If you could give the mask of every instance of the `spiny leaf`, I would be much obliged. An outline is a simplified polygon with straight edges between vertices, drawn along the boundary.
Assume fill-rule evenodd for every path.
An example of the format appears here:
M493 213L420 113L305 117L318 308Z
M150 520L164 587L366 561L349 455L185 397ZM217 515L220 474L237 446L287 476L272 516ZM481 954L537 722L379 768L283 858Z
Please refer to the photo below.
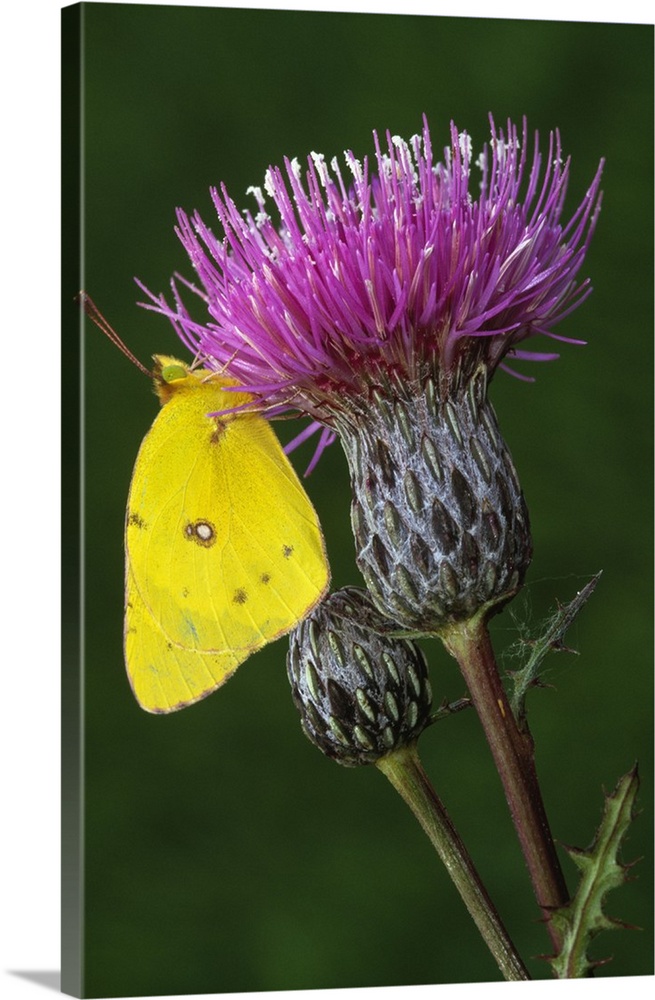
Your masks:
M636 764L633 769L620 779L614 792L606 797L603 817L592 846L586 852L575 848L566 848L580 872L580 882L574 898L566 906L554 910L550 918L562 937L562 946L559 954L550 960L558 979L587 977L596 965L604 964L603 961L592 961L587 955L587 950L593 938L601 931L628 926L606 915L603 910L604 899L608 891L627 882L627 871L632 866L619 863L618 852L622 840L634 816L634 805L639 782Z
M559 607L549 620L542 636L529 642L532 652L524 666L511 674L514 690L511 702L511 707L519 725L522 729L526 714L525 703L527 692L530 688L540 684L537 675L542 662L548 653L552 651L575 652L566 647L563 642L565 634L594 590L601 576L600 571L576 595L570 603Z

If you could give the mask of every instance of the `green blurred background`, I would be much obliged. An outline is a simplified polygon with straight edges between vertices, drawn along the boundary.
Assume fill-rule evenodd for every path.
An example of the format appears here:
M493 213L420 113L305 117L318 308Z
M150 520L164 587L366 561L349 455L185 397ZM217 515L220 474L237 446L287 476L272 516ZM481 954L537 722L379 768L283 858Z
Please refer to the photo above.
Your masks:
M247 186L261 183L267 165L317 149L329 157L351 147L359 157L371 151L372 128L412 136L427 113L436 150L446 145L451 118L479 144L488 136L487 117L522 119L544 136L557 125L573 161L568 210L578 205L602 155L607 158L602 216L585 268L596 291L559 331L589 341L585 348L562 345L560 362L539 366L534 386L498 374L491 393L528 497L536 551L525 594L494 622L499 648L514 643L523 619L535 626L557 600L567 601L600 568L605 575L568 639L581 656L561 654L549 660L548 688L531 695L529 706L545 800L558 842L586 847L601 816L602 796L638 758L643 778L639 817L622 852L626 861L642 857L631 884L610 896L607 912L642 928L602 935L593 955L614 957L598 976L652 974L651 884L652 774L651 487L653 30L649 26L102 4L82 4L84 286L133 351L146 362L153 352L180 352L168 322L137 307L136 275L155 291L165 290L172 271L191 272L173 229L176 205L214 219L208 188L222 181L245 208ZM374 986L495 980L499 974L440 864L413 818L377 769L342 769L321 756L302 735L286 679L284 640L253 656L222 691L171 717L151 717L137 707L125 678L122 651L124 505L136 451L157 410L146 379L88 322L83 333L86 648L84 752L85 994L108 996ZM422 757L534 977L550 978L549 965L535 957L549 948L488 751L472 711L443 722L421 737ZM358 582L349 527L349 487L344 458L335 445L306 484L324 525L335 587ZM436 643L427 645L436 700L464 693L455 665ZM79 276L64 291L64 360L76 364L79 318L72 300ZM64 465L65 488L74 503L76 470L72 443ZM75 392L64 401L70 443L74 440ZM65 247L74 261L77 231L65 226ZM75 177L77 148L70 148L65 163L69 181ZM64 91L66 113L76 117L75 94ZM309 444L294 459L302 470L312 453ZM67 663L67 683L75 687L75 665ZM285 440L299 428L277 425Z

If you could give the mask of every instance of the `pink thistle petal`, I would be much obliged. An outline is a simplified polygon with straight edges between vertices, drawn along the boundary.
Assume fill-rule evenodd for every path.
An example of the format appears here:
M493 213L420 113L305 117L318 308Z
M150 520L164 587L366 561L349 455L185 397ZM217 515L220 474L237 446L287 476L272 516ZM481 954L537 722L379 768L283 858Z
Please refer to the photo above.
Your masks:
M369 389L390 376L404 380L468 378L482 365L492 374L508 354L520 361L554 361L556 354L516 350L520 343L539 335L571 343L582 342L553 333L553 328L581 304L591 291L588 280L577 281L600 211L602 161L581 203L566 222L562 213L572 164L563 159L559 132L551 133L543 158L536 133L531 153L526 120L498 129L490 115L490 140L476 156L469 136L451 124L449 144L440 163L434 162L428 124L407 142L397 136L373 134L373 156L360 162L347 150L340 164L311 153L303 169L296 159L268 169L263 190L250 188L258 210L241 212L223 186L210 191L223 235L219 239L197 214L177 213L177 233L196 273L197 285L177 276L171 284L172 302L141 287L147 298L143 305L168 317L186 346L208 366L226 372L273 414L289 408L330 427L336 415L361 404ZM204 318L194 319L182 301L182 289L201 301ZM316 454L323 451L333 432L323 431ZM316 431L317 427L299 434L298 443Z

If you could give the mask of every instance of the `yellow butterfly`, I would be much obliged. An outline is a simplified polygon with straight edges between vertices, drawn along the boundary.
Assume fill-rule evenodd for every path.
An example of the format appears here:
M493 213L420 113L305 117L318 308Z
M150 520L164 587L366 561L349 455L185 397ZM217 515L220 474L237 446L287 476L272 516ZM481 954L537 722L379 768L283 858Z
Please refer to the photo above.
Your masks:
M246 404L252 397L224 387L237 384L207 369L193 370L173 357L155 356L154 385L162 407L142 444L135 463L126 512L125 543L126 560L125 659L131 686L140 705L149 712L168 713L192 704L221 686L250 654L292 629L321 599L329 587L329 570L319 521L309 499L267 420L250 409L213 418L207 414ZM85 295L83 301L88 313L143 370Z

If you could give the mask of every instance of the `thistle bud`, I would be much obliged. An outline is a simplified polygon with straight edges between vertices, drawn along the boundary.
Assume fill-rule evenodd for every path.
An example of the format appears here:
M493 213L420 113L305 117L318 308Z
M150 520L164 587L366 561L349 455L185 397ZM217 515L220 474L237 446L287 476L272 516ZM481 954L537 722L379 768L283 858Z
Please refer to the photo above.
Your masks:
M460 392L438 393L432 380L421 390L398 388L376 395L365 417L351 432L343 428L341 434L350 469L353 494L352 519L359 568L378 608L413 632L437 632L451 624L469 619L482 610L498 608L514 595L523 582L532 551L528 512L512 461L499 429L493 408L488 400L485 369L481 367Z
M388 618L381 616L364 590L349 587L331 595L304 620L291 635L287 666L294 701L300 713L303 730L309 739L326 755L347 767L373 763L398 747L414 741L426 725L432 702L427 663L421 651L413 642L383 634L390 626Z

